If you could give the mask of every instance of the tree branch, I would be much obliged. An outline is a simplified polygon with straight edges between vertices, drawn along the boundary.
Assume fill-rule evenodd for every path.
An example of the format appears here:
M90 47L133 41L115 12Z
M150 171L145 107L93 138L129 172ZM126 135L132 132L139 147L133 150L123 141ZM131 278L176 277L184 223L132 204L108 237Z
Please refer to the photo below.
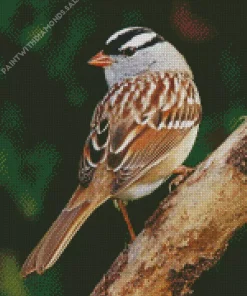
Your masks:
M119 255L107 273L92 292L91 296L95 296L154 295L177 295L184 295L190 292L191 286L204 270L208 269L216 263L226 249L228 242L235 230L247 222L247 122L245 122L208 158L198 166L194 174L187 179L185 183L180 186L162 202L151 218L147 221L144 229L130 246Z

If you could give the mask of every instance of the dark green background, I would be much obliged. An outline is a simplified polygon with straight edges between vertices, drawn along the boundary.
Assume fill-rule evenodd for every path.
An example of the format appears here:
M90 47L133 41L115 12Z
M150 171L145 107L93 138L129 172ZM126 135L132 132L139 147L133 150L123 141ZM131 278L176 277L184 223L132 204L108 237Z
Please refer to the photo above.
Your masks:
M93 1L81 0L5 75L0 71L0 224L1 228L0 253L0 296L73 295L88 295L119 253L129 241L129 236L120 214L109 201L93 214L74 239L56 265L42 276L33 275L23 282L18 275L20 268L26 257L51 224L68 200L77 185L78 162L83 145L89 130L89 123L96 104L104 95L107 90L102 70L87 66L88 59L101 49L105 41L113 32L127 26L141 25L152 28L176 46L185 56L193 70L202 101L203 109L203 118L198 139L192 153L186 163L190 165L195 165L202 160L234 130L240 117L247 114L246 87L246 1L218 0L184 1ZM4 67L33 37L44 26L66 5L68 1L31 0L27 1L0 0L0 68ZM247 233L244 227L233 238L226 253L216 267L206 273L194 284L195 295L247 295ZM167 192L167 183L151 196L129 204L128 209L136 231L141 231L145 221L152 213Z

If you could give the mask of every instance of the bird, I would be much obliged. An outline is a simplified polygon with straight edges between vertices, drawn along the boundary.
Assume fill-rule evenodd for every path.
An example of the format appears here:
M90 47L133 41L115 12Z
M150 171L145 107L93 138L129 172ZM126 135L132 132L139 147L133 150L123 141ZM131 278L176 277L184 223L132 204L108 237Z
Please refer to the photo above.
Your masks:
M21 272L23 277L34 272L41 274L46 270L53 266L78 230L91 214L101 205L109 199L117 200L127 223L128 217L123 206L125 201L138 199L150 194L170 177L175 172L183 173L187 169L182 165L189 154L195 142L202 116L202 110L200 96L191 69L183 55L169 41L148 27L129 27L120 30L111 35L104 44L101 51L90 59L88 64L103 68L108 86L108 90L106 94L96 107L90 125L90 131L85 143L80 160L78 176L79 184L66 206L42 239L28 257L23 265Z

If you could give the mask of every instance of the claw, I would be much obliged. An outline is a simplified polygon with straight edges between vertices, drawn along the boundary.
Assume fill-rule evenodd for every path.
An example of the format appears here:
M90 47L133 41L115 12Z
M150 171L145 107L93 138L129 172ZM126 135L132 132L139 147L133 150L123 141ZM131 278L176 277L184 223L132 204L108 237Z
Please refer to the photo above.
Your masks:
M173 185L174 186L176 187L186 180L187 177L193 172L194 172L195 168L187 167L183 165L180 166L171 173L175 174L179 174L169 183L169 192L171 193Z

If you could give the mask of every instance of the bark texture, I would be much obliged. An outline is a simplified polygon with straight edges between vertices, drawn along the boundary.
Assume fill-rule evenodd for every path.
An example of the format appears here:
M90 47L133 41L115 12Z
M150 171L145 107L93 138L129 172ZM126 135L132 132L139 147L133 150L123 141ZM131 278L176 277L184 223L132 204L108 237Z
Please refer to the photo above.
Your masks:
M226 249L229 240L235 231L247 222L247 122L245 122L209 157L197 167L195 173L165 199L153 215L146 223L145 228L131 245L119 255L109 270L92 292L91 296L120 296L131 295L136 296L151 295L164 295L171 296L185 295L191 292L191 286L204 270L208 269L216 263Z

